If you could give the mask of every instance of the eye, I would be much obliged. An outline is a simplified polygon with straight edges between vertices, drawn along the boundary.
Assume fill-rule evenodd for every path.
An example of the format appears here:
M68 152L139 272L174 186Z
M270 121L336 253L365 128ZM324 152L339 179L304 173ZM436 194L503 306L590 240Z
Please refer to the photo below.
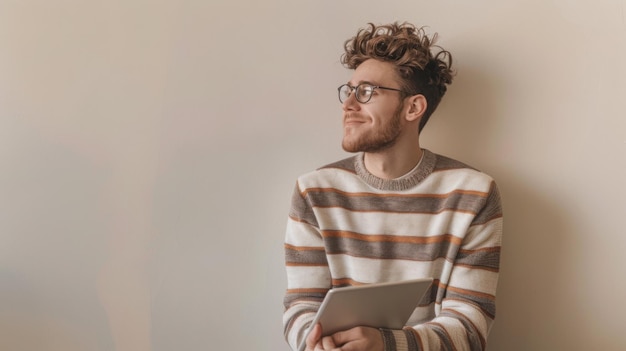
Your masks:
M368 100L372 94L374 90L373 86L369 85L360 85L358 90L357 91L358 96L359 100L364 101Z

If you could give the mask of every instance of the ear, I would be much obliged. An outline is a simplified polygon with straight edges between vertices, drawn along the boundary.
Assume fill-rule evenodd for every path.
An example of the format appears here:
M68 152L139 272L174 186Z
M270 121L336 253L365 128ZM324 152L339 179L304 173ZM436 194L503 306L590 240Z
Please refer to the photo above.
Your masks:
M419 94L415 95L409 97L408 100L409 104L409 108L406 115L406 119L411 122L420 119L424 114L427 108L427 101L424 95Z

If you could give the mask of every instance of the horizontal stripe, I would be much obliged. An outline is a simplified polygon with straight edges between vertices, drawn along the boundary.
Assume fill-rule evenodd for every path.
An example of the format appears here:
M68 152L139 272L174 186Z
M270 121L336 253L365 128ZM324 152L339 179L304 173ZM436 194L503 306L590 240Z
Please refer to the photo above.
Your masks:
M456 264L464 266L468 268L473 268L490 270L494 272L499 272L500 252L500 246L495 248L488 248L476 250L459 250L459 251L456 257Z
M491 319L495 318L496 307L494 298L483 295L473 293L466 290L448 289L447 296L445 301L452 301L456 300L463 303L471 304L475 306L480 309L483 314Z
M462 238L466 233L473 219L473 215L464 213L450 211L437 214L409 213L354 212L341 208L316 208L315 212L318 220L320 230L347 230L365 234L384 234L400 236L417 236L421 237L436 236L444 234L449 234ZM476 230L480 230L482 226L476 226Z
M285 245L285 262L287 266L326 266L328 265L324 248L318 247L296 247L292 245Z
M457 288L463 290L470 291L474 291L477 293L482 293L489 297L493 298L497 288L498 272L473 268L462 266L455 266L450 275L450 284L455 284L448 289ZM476 282L481 282L478 289Z
M469 228L465 236L463 248L465 249L474 250L483 248L500 247L502 238L502 230L503 222L501 217L490 221L484 224L474 225Z
M325 266L287 266L285 267L287 278L287 289L318 289L329 288L331 278L329 269Z
M400 198L416 199L427 198L448 198L455 194L464 195L471 195L480 197L484 197L488 196L486 192L470 190L461 190L457 189L443 194L432 193L428 194L416 193L386 193L364 192L350 192L344 191L334 188L326 187L328 188L316 187L312 188L308 188L300 193L301 197L304 198L311 193L319 194L328 193L332 193L345 196L345 197L358 198L379 198L383 199Z
M379 260L341 255L328 255L328 261L332 277L336 279L349 278L365 283L396 281L430 277L438 277L442 276L442 271L451 269L451 264L442 258L438 259L433 262L402 260Z
M322 247L323 243L321 235L318 230L318 229L306 223L295 221L291 219L287 219L287 227L285 240L285 244L295 247L301 246L304 247Z
M310 191L305 196L306 201L314 208L338 207L353 211L375 212L416 213L440 213L446 211L455 211L475 214L480 211L486 198L486 194L481 195L458 192L451 193L446 196L429 195L425 196L382 196L372 195L354 196L336 192L330 192Z
M338 279L332 279L332 284L333 288L343 287L352 286L358 286L367 284L367 283L359 281L349 278L340 278Z
M365 236L347 232L323 232L327 255L341 254L345 254L356 257L378 259L391 259L425 261L433 261L439 258L446 258L453 262L458 248L459 239L449 235L445 235L432 238L406 237L402 238L390 236ZM372 239L388 239L380 242ZM391 241L394 239L398 239L398 241Z
M298 246L287 244L284 245L286 250L301 251L324 251L324 249L323 247L311 246Z
M362 241L374 243L396 243L419 244L436 244L447 243L457 245L461 245L461 239L449 234L428 237L412 236L401 236L381 234L382 235L366 235L348 231L328 230L322 230L322 236L328 240L334 238L352 239Z

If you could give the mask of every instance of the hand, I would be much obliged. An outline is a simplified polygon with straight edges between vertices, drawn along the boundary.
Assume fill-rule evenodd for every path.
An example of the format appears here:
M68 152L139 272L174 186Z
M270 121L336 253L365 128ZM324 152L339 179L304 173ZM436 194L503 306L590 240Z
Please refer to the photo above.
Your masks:
M316 325L307 339L307 351L384 351L384 345L382 335L378 329L367 327L357 327L322 338L322 330L320 325Z
M336 350L348 351L384 351L384 345L383 338L380 331L378 329L369 327L356 327L346 331L338 332L332 335L333 342L337 345L342 346Z

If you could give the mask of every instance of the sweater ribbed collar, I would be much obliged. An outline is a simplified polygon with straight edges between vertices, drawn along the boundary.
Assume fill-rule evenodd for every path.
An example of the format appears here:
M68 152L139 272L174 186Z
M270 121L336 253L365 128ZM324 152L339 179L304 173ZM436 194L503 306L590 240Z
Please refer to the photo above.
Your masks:
M398 178L392 179L382 179L370 173L366 168L364 162L364 154L362 153L355 158L355 169L358 176L367 184L377 189L387 191L401 191L409 189L417 185L433 172L436 161L436 155L426 149L423 149L423 156L417 166L408 173Z

